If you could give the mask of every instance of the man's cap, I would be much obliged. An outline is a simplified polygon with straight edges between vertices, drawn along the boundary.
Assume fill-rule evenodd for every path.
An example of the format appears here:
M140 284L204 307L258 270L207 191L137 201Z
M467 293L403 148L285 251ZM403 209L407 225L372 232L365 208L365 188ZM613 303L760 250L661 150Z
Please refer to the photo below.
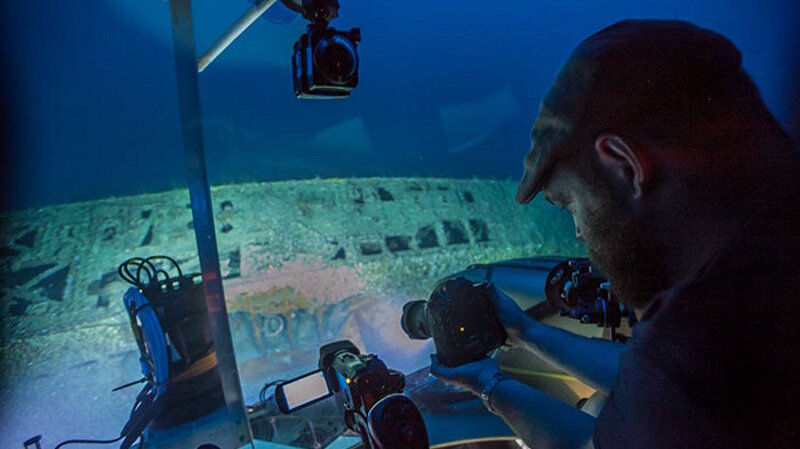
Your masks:
M614 24L598 32L581 42L558 73L553 85L544 97L532 133L532 146L525 158L525 168L515 199L522 204L530 202L543 187L556 162L581 150L586 149L598 134L646 126L646 118L651 114L685 111L694 102L736 94L725 90L717 81L731 74L742 73L741 54L734 44L722 35L686 22L669 20L626 20Z

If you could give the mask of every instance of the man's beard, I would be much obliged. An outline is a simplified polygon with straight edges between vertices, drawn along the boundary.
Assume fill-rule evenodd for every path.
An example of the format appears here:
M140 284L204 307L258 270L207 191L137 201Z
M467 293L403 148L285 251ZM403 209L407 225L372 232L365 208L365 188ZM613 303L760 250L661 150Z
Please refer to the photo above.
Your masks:
M604 276L611 282L612 293L626 306L641 309L649 304L655 294L667 287L665 267L664 252L653 238L647 236L646 226L636 218L632 210L625 208L607 194L597 202L598 207L588 213L586 227L590 234L586 236L587 247L590 258L603 272Z

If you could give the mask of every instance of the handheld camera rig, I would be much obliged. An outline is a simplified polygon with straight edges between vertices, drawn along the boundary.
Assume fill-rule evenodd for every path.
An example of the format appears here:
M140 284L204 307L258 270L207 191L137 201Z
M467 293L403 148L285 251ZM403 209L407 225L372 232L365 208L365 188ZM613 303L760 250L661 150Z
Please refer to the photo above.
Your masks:
M439 358L445 366L457 366L483 358L490 351L499 347L505 343L507 336L494 308L490 297L496 293L488 282L476 283L462 277L458 277L438 283L427 300L410 301L404 305L401 326L408 336L413 339L424 339L433 338Z
M481 268L471 267L466 271L438 282L427 300L410 301L404 305L401 326L411 339L424 339L433 338L440 361L447 366L456 366L482 358L488 353L504 344L507 336L491 300L492 296L497 294L492 278L493 274L506 269L520 272L519 278L523 278L536 285L529 288L538 291L543 291L545 298L541 298L541 292L536 294L546 306L547 313L552 313L551 305L562 315L579 320L585 324L593 323L610 329L612 341L625 341L626 337L616 332L623 316L627 316L631 327L635 324L636 319L632 312L624 308L611 292L611 284L593 269L588 258L549 258L541 257L486 265ZM484 269L483 281L474 281L474 271Z

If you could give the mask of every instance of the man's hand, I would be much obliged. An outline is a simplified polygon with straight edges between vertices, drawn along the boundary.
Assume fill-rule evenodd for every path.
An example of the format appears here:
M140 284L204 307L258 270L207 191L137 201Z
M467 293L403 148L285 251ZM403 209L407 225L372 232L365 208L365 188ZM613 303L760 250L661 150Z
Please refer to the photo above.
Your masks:
M614 384L619 366L619 356L625 349L625 345L600 339L583 337L536 321L523 312L515 301L494 287L495 294L490 295L501 323L507 331L509 344L526 349L604 394L608 394Z
M514 300L509 297L500 290L492 286L494 293L491 297L501 323L504 327L508 335L510 344L514 346L519 346L524 345L526 339L525 335L526 331L536 325L536 321L523 312Z
M457 385L471 392L476 395L480 395L481 392L495 374L499 372L499 368L496 362L492 359L487 357L480 360L468 363L455 367L450 367L440 364L436 355L431 353L431 364L430 373L450 384Z
M527 385L512 379L497 383L491 394L492 398L492 408L511 428L515 434L532 447L569 448L589 448L595 419L576 408L547 395ZM431 355L431 373L447 382L460 386L479 396L495 374L500 371L494 359L486 358L456 367L447 367L440 364L435 355Z

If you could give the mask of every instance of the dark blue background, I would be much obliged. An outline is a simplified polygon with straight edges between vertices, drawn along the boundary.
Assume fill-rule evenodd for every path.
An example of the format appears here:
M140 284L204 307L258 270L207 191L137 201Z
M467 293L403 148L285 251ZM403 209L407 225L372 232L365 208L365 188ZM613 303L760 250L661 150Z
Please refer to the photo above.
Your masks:
M795 1L773 0L742 2L682 0L673 2L564 0L458 1L454 0L420 1L341 0L340 18L332 24L338 28L361 27L361 83L348 101L313 102L296 100L292 93L290 56L293 43L305 28L302 18L283 25L261 18L200 76L208 166L212 182L358 176L395 176L516 177L529 143L528 134L540 100L559 67L576 44L591 33L621 18L684 18L727 35L743 50L745 65L759 85L770 108L795 135L799 124L796 111L800 9ZM0 34L2 57L4 199L11 208L19 208L161 190L185 185L167 2L159 0L11 0L3 2ZM198 0L193 2L198 51L202 52L250 5L244 0ZM462 115L451 113L472 102ZM339 124L344 130L323 132Z

